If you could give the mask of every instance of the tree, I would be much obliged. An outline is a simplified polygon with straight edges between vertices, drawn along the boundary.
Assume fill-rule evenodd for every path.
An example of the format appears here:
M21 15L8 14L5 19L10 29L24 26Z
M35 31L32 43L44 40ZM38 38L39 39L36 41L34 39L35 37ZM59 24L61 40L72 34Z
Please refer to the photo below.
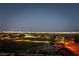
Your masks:
M55 42L55 37L54 36L51 36L47 39L50 41L50 45L51 47L54 43L55 45L56 40Z
M73 40L77 43L79 43L79 35L76 35L75 38L75 40Z

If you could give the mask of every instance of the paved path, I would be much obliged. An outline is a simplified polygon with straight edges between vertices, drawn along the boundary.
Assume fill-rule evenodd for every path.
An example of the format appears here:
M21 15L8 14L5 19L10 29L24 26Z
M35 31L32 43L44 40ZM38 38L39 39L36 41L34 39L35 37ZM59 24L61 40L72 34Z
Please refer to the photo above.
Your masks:
M16 40L16 42L23 42L21 41L25 42L29 42L40 43L49 43L49 41L39 41L27 40Z

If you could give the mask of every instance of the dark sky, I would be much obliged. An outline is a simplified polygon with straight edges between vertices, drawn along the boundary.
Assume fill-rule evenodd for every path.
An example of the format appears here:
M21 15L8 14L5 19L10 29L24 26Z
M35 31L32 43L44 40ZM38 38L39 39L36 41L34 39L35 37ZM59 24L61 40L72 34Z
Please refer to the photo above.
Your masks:
M24 4L10 4L6 3L8 4L0 4L0 31L40 31L38 32L42 31L46 32L61 31L72 31L79 30L79 25L78 27L79 23L79 4L52 4L54 3L50 4L28 4L30 3L26 4L28 3Z

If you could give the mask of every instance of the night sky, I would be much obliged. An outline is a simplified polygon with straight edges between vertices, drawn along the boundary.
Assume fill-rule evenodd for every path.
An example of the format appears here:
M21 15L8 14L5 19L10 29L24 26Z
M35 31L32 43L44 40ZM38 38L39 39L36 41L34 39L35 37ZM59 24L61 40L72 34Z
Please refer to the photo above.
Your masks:
M58 31L56 32L63 31L61 32L66 31L66 32L69 31L75 31L79 30L79 25L78 27L79 23L79 4L54 4L56 3L48 4L28 4L30 3L26 4L28 3L24 4L10 4L6 3L8 4L0 4L0 31L33 31L44 32L42 31L47 32L53 32Z

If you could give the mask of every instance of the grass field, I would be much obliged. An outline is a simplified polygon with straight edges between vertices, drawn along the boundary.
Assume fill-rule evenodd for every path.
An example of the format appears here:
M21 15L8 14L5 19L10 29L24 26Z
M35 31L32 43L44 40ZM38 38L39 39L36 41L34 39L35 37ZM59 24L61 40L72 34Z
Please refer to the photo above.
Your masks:
M2 42L2 45L0 42L0 52L15 52L19 50L25 50L29 49L43 45L45 43L39 43L27 42L15 42L9 41L11 42L8 41L6 42Z

